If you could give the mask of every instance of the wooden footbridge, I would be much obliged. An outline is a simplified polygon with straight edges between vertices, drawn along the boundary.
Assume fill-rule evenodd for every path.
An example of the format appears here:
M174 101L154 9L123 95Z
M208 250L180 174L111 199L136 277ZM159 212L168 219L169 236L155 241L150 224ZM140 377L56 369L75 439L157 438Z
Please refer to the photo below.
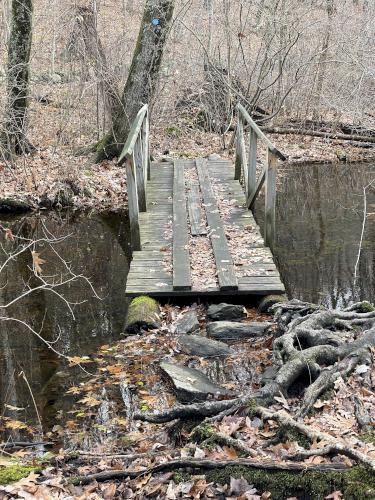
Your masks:
M236 131L236 158L235 165L218 157L149 162L149 128L148 109L145 105L137 115L119 161L126 163L128 198L131 238L133 255L126 285L126 296L132 297L140 295L165 296L255 295L262 296L285 291L271 253L275 230L276 173L278 160L286 160L257 126L243 107L237 105L238 119ZM264 239L250 210L265 183L265 216ZM257 146L261 140L267 149L267 159L257 178Z

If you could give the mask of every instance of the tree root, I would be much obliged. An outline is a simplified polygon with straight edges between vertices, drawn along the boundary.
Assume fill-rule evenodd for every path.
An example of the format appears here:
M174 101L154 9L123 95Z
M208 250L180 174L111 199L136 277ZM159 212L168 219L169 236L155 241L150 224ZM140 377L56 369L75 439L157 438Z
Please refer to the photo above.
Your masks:
M274 412L262 407L257 407L253 412L263 419L272 420L277 421L282 426L291 428L308 438L311 442L316 441L324 441L329 446L332 453L344 455L370 468L375 473L375 460L363 453L353 448L337 442L337 439L329 435L312 429L306 425L295 420L287 414L283 412ZM316 450L307 450L311 452Z
M144 475L152 474L190 468L208 470L224 468L230 466L239 466L268 471L285 471L292 472L319 471L323 472L332 471L342 471L348 468L342 464L324 464L312 465L301 463L288 462L281 463L271 462L267 463L251 459L219 460L214 460L187 458L185 459L171 460L168 462L151 467L136 471L132 470L113 470L72 478L72 483L76 485L85 485L93 481L101 482L109 480L118 480L127 478L134 479Z
M231 408L236 404L241 403L241 399L237 398L236 399L219 401L211 401L203 403L196 403L188 405L177 405L170 410L153 413L137 413L132 417L137 420L145 421L159 424L169 422L173 420L182 418L184 419L197 418L201 418L213 416Z

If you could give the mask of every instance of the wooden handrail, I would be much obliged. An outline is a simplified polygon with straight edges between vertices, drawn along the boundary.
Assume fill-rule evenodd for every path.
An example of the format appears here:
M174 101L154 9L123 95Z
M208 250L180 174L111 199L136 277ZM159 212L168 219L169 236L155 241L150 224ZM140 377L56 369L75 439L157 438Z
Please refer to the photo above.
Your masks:
M275 147L271 141L267 137L250 116L246 109L239 102L237 105L237 111L241 114L243 118L255 133L258 138L262 140L270 151L277 156L280 160L284 161L287 159L283 153Z
M134 121L133 122L126 142L118 160L119 165L124 158L128 157L133 154L134 148L145 118L148 113L148 106L146 103L139 111Z
M147 182L150 178L149 138L149 123L148 106L146 103L139 111L131 126L129 134L123 149L118 160L119 165L125 160L127 177L127 185L129 216L131 239L132 250L141 250L141 242L139 224L139 212L147 212L146 188Z
M236 146L235 179L239 180L243 177L244 184L246 195L246 204L249 209L253 208L255 201L265 183L265 197L264 238L265 244L272 247L274 242L275 232L276 192L276 177L278 160L285 161L287 157L280 151L274 145L252 119L244 107L239 103L236 107L237 111ZM257 162L257 143L258 139L262 141L267 148L267 159L265 164L258 179L256 178ZM249 148L248 159L246 162L245 129L245 124L247 124L249 129Z

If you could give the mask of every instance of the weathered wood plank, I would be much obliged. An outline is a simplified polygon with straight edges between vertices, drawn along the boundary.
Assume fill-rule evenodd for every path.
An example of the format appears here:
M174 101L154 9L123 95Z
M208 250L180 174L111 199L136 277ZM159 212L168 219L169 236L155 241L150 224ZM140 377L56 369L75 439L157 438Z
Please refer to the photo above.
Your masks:
M191 290L191 284L190 259L188 245L188 235L187 214L184 175L184 166L183 162L176 160L174 164L173 202L173 286L174 290Z
M188 183L188 207L190 224L191 228L191 232L192 236L203 235L208 233L205 227L204 222L200 201L199 183L190 181Z
M232 258L230 254L222 222L219 215L216 201L212 190L210 178L207 169L207 160L198 160L196 162L203 200L206 206L206 216L211 235L211 241L216 263L219 285L221 290L237 290L238 284L234 269Z

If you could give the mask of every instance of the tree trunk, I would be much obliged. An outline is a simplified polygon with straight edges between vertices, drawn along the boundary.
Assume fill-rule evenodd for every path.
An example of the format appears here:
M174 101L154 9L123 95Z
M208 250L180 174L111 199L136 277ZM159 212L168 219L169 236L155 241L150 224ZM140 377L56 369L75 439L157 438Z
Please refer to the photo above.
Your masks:
M97 147L97 160L99 161L105 158L112 158L119 155L126 141L132 122L141 106L151 101L154 92L158 77L165 45L171 24L175 0L147 0L130 70L121 100L121 104L113 121L111 129Z
M95 73L105 100L105 107L110 118L112 118L117 111L119 100L115 79L113 73L108 64L103 45L97 31L95 10L92 4L87 5L85 1L83 4L76 6L76 21L69 42L69 51L85 60L88 65L93 64Z
M8 100L5 121L5 128L2 142L5 148L6 154L10 155L13 153L19 154L29 152L32 147L25 137L26 117L28 104L29 84L29 64L32 36L32 25L33 5L32 0L12 0L12 10L11 29L8 50L8 59L7 82Z

